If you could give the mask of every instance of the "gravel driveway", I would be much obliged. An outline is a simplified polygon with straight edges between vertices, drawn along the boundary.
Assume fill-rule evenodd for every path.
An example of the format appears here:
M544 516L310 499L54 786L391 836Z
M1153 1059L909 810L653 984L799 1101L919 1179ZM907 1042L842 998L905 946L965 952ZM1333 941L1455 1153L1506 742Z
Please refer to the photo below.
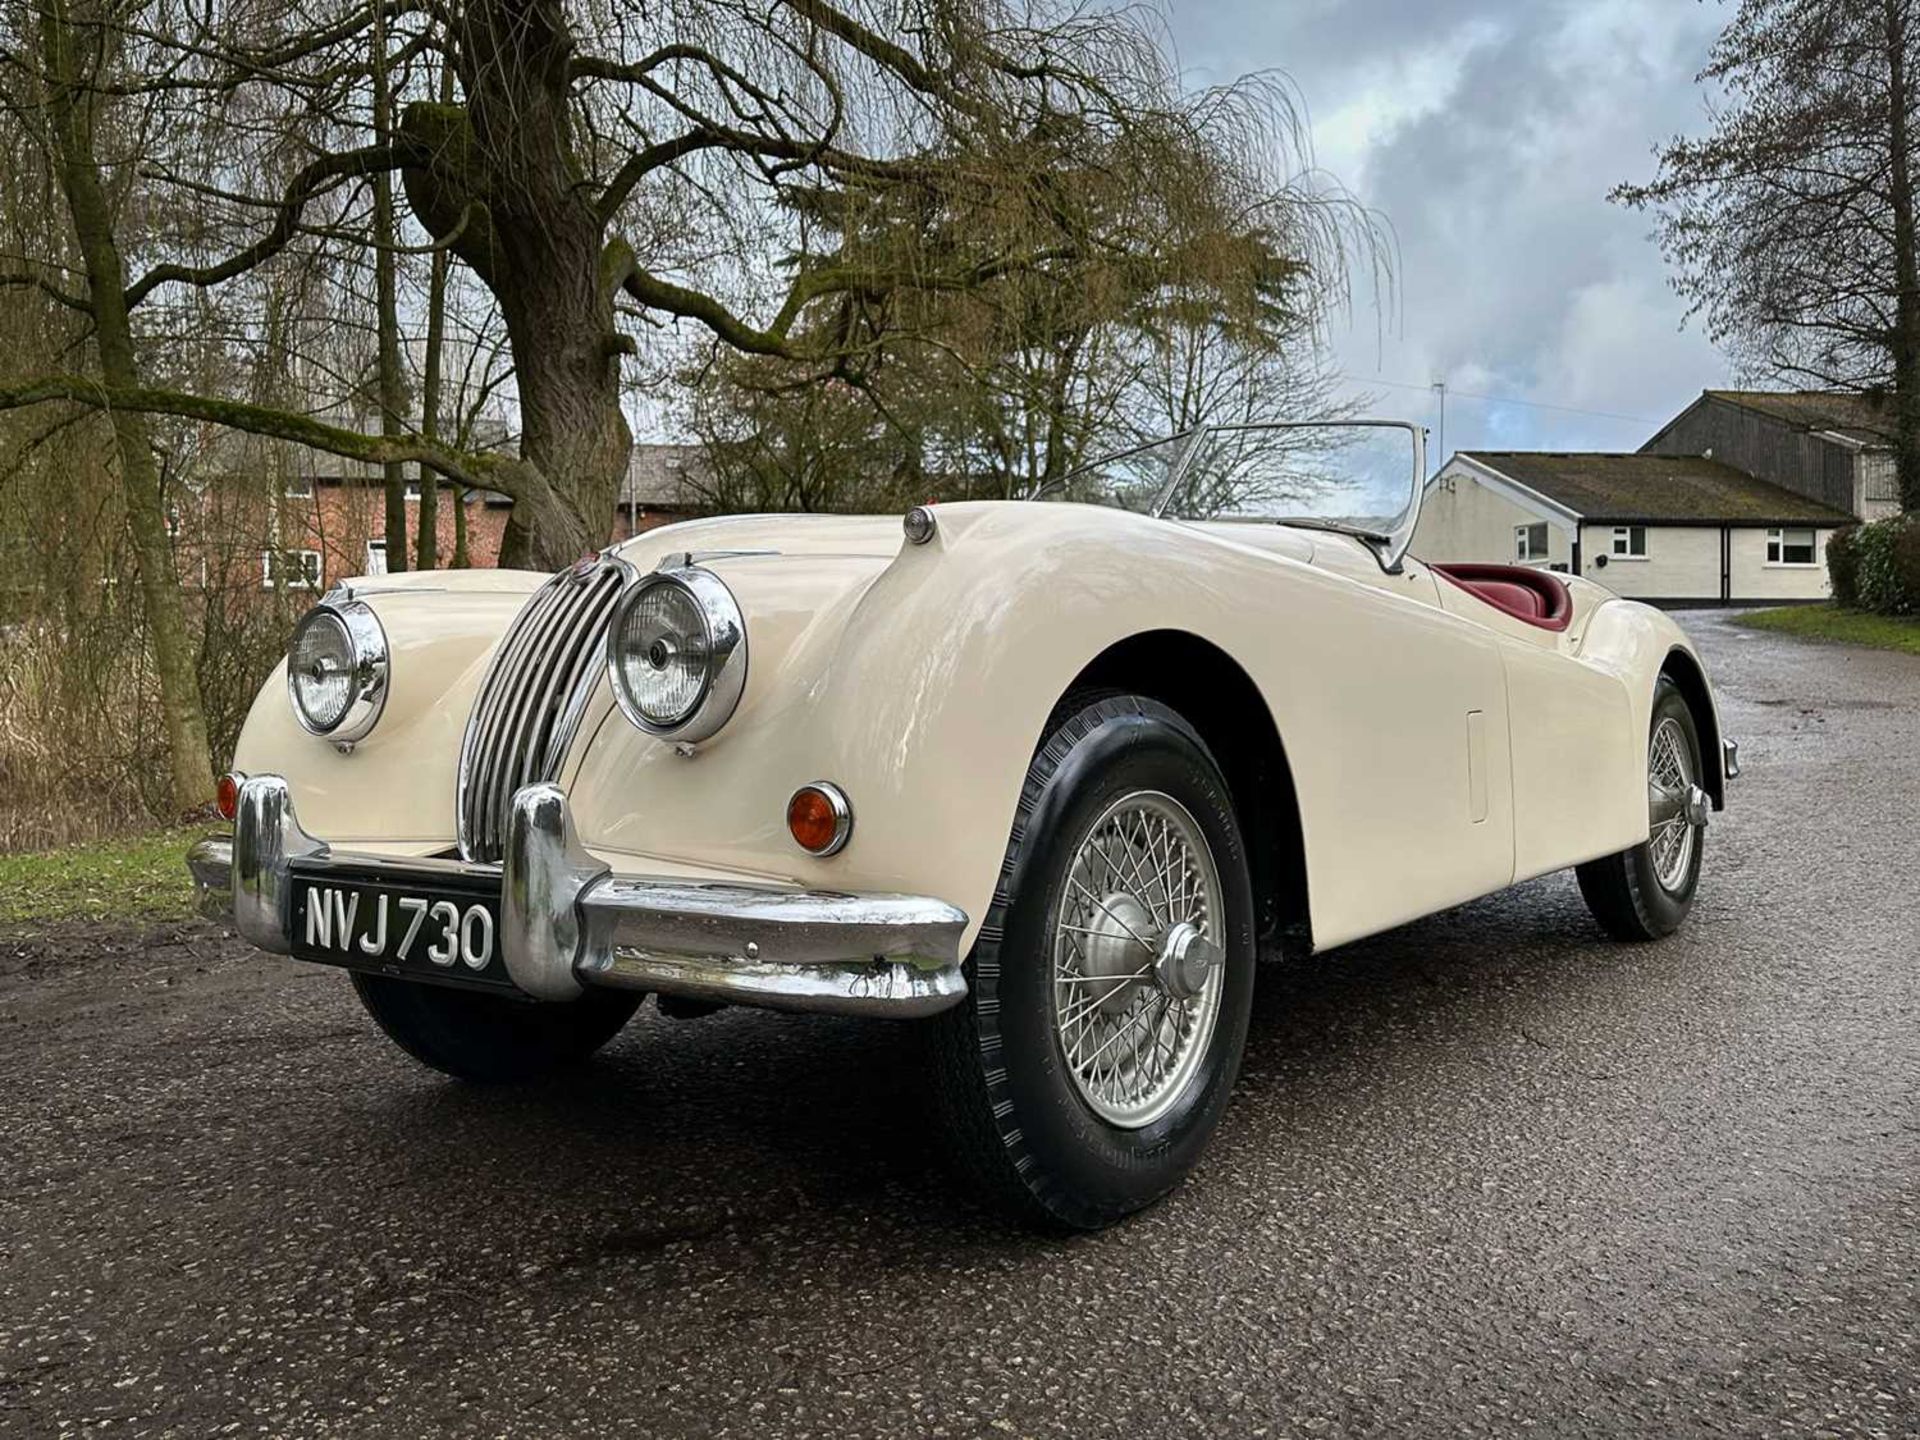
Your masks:
M0 1430L8 1434L1177 1435L1920 1434L1920 660L1754 635L1693 615L1748 770L1730 812L1714 819L1701 901L1682 936L1632 950L1605 943L1561 875L1309 962L1262 973L1243 1081L1217 1142L1192 1183L1153 1211L1105 1235L1057 1243L1001 1231L951 1190L922 1124L911 1035L899 1027L736 1012L680 1023L647 1011L597 1063L569 1080L511 1093L463 1089L415 1068L373 1031L338 973L250 955L208 926L145 934L87 930L0 943Z

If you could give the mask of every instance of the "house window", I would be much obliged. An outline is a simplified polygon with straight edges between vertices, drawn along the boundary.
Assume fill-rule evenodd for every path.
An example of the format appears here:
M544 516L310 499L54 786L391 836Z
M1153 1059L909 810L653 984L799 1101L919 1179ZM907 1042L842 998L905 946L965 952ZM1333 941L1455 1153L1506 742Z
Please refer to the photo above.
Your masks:
M1816 531L1811 528L1778 528L1767 531L1767 563L1772 565L1811 566L1817 563Z
M1546 560L1548 553L1548 525L1544 522L1515 527L1515 559L1522 562Z
M1858 464L1862 479L1862 500L1868 504L1899 503L1899 493L1895 461L1890 454L1869 453L1861 455Z
M404 497L406 501L417 502L421 497L421 486L417 480L404 483Z
M368 540L366 547L366 556L364 574L371 576L384 575L388 573L386 540Z
M1646 526L1616 526L1612 531L1610 555L1617 558L1645 558L1647 554Z
M318 550L301 550L281 551L269 550L262 553L263 588L271 589L281 585L290 590L314 590L319 588L322 576L322 558Z
M314 484L311 476L303 475L296 475L285 478L283 493L287 499L311 499L314 494Z

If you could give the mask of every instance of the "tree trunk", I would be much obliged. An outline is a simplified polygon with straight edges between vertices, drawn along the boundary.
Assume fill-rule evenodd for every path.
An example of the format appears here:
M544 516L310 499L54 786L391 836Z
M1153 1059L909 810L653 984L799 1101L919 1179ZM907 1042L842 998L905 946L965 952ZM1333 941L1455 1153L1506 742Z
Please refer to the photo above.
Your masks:
M449 568L461 569L468 568L471 564L468 546L468 530L467 517L468 491L457 485L452 488L454 507L454 549Z
M410 106L406 125L433 158L430 166L404 175L409 201L431 235L458 234L454 248L496 296L507 326L523 424L521 485L503 540L500 564L555 570L608 543L632 437L620 406L619 361L626 348L613 320L618 275L609 275L607 229L571 147L576 131L570 111L566 64L574 45L560 0L476 0L459 11L456 46L467 106Z
M377 323L377 391L381 434L390 437L403 434L404 388L399 347L395 265L396 232L391 172L379 169L373 178L373 217ZM403 572L409 568L409 528L405 467L391 460L383 465L385 555L388 572ZM386 143L392 135L392 105L389 85L384 6L374 6L372 30L372 71L375 138Z
M1902 508L1908 512L1920 512L1920 237L1917 233L1910 142L1908 23L1902 0L1883 0L1889 84L1889 164L1896 286L1894 325L1890 345L1894 386L1896 464Z
M143 607L151 639L170 758L171 799L175 809L182 814L209 805L214 793L207 729L198 686L196 661L166 523L160 474L153 455L146 416L116 408L110 415ZM93 94L80 57L93 43L62 0L52 0L40 15L41 39L49 88L48 102L62 185L85 268L101 376L107 386L134 388L140 383L125 295L125 274L94 146Z
M612 306L591 294L599 271L597 234L582 264L578 246L571 266L559 267L561 246L555 244L552 265L500 297L511 343L523 423L522 456L553 488L553 504L537 509L518 501L508 519L499 563L556 570L605 545L610 539L619 486L631 453L631 434L619 405L618 359L606 352L613 330Z
M429 290L422 393L421 433L428 439L439 439L438 415L441 395L447 258L443 251L433 254ZM415 467L419 491L417 543L417 569L430 570L438 566L437 538L439 477L425 463Z
M421 417L422 434L430 439L439 439L439 429L447 283L449 258L445 249L436 249L431 257L423 378ZM430 570L438 567L438 515L439 483L437 475L422 463L416 473L420 492L418 522L417 569ZM452 103L454 73L450 64L441 65L439 99L444 106ZM460 515L459 494L455 491L456 516ZM456 555L465 548L456 538Z

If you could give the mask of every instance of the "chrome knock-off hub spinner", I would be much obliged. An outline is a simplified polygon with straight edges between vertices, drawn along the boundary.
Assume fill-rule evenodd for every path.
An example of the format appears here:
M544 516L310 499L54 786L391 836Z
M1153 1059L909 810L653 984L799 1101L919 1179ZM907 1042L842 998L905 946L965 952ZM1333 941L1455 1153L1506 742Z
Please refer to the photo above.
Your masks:
M1161 989L1175 1001L1190 1001L1201 995L1211 974L1220 966L1224 958L1219 946L1189 922L1181 921L1170 927L1161 941L1159 954L1155 961L1154 973Z
M1671 893L1684 883L1700 844L1700 833L1707 824L1712 800L1697 781L1691 748L1678 722L1670 716L1661 719L1653 732L1650 743L1648 785L1649 811L1649 851L1658 884Z

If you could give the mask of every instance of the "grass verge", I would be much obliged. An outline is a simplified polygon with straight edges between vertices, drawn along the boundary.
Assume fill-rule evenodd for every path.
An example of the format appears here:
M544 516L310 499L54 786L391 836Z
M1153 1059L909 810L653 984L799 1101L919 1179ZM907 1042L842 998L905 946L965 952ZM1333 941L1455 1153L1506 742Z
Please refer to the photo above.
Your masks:
M1823 642L1842 643L1920 655L1920 618L1886 616L1841 609L1828 603L1741 612L1732 617L1736 624Z
M180 828L47 851L0 854L0 923L31 923L128 918L177 919L194 914L192 886L184 864L188 845L208 831L205 826Z

